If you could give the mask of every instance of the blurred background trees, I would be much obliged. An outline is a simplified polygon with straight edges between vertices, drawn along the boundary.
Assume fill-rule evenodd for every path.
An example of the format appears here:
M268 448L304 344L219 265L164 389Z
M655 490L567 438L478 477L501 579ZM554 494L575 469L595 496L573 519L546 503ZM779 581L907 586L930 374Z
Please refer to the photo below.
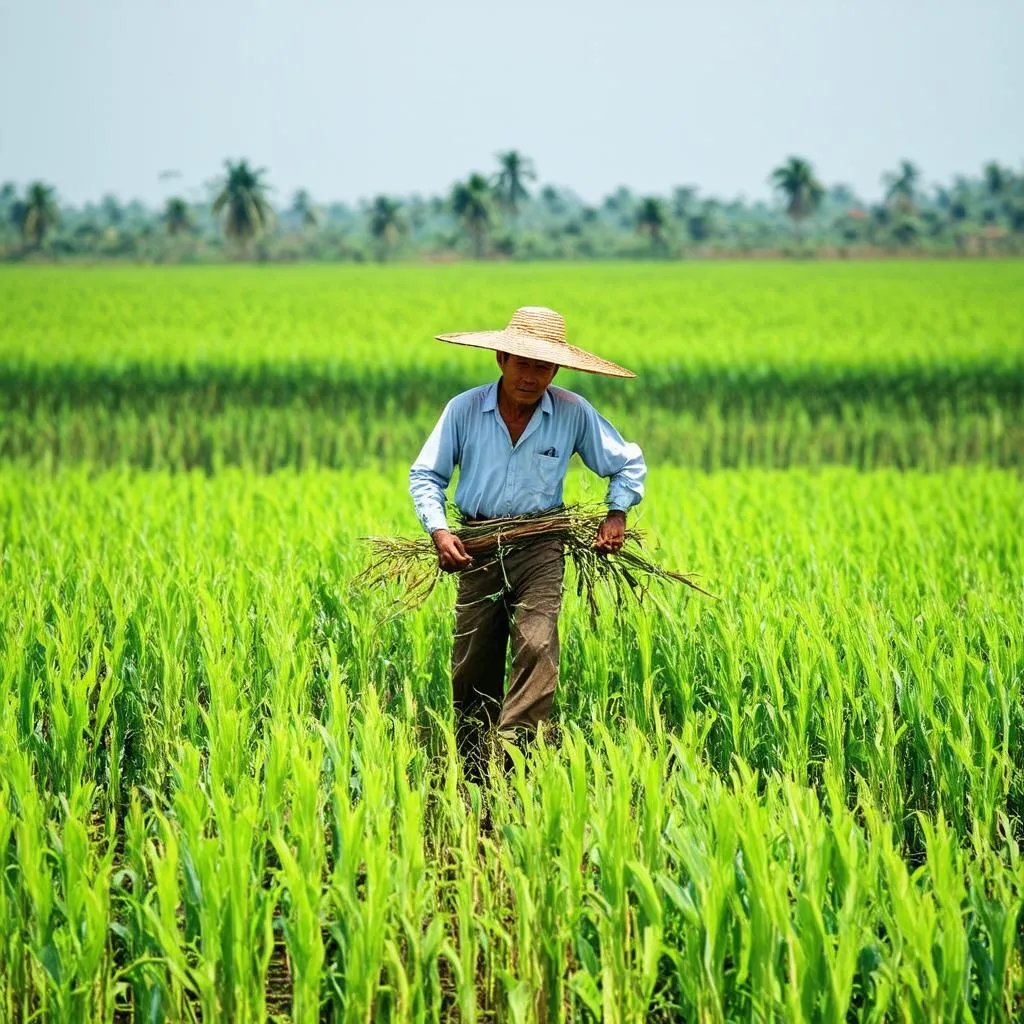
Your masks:
M212 211L215 218L222 218L224 236L245 251L253 240L267 233L274 219L274 213L266 194L267 187L262 177L267 173L265 169L252 170L246 161L242 160L237 163L225 162L227 173L213 202Z
M303 229L313 231L318 227L320 219L319 212L315 207L308 191L304 189L299 189L294 194L289 212L296 218Z
M514 149L498 154L499 169L493 180L493 185L497 199L503 211L510 216L515 227L521 203L531 198L525 183L536 179L536 173L532 162Z
M540 184L533 160L517 149L497 152L492 173L473 173L455 184L447 195L375 196L370 202L316 204L307 189L296 189L288 203L275 211L268 172L244 160L225 162L223 175L207 184L205 195L197 190L170 196L157 209L110 194L79 206L62 203L54 187L46 182L0 184L0 260L80 259L149 262L212 262L249 255L272 260L363 260L479 258L510 259L580 259L832 256L1024 254L1024 171L989 161L973 175L960 175L945 183L929 183L920 168L908 158L880 176L878 198L868 202L843 182L823 184L808 158L794 154L770 172L773 199L719 198L684 183L661 195L636 195L624 184L590 204L569 188L549 182Z
M479 259L483 256L488 233L493 217L493 197L490 185L486 177L478 173L473 173L465 182L456 184L452 190L451 201L452 211L463 227L471 242L474 258Z
M192 227L187 203L181 197L172 197L167 200L163 216L163 224L169 236L174 236L191 231Z
M401 204L396 200L384 195L380 195L375 198L370 213L369 231L374 241L377 258L382 262L387 259L397 244L403 232L404 224L401 215Z
M818 210L825 195L825 189L814 175L813 169L809 162L799 157L790 157L786 163L773 171L771 179L775 188L783 197L787 214L792 219L798 240L800 239L800 224Z
M37 181L28 186L24 199L14 199L11 210L12 220L26 247L38 250L42 245L49 231L58 224L60 217L53 188Z

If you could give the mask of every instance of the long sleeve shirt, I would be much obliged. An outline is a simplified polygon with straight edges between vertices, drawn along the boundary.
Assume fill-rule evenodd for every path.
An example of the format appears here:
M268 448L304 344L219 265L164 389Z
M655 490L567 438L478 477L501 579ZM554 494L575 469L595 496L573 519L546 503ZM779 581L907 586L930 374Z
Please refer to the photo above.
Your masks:
M462 393L449 402L410 471L410 491L418 518L428 533L447 527L445 494L456 466L460 469L454 502L463 515L473 518L494 518L539 512L560 505L569 459L577 451L587 467L610 480L605 500L610 510L626 511L642 499L647 468L640 447L627 441L581 396L556 386L547 388L518 442L514 446L498 407L498 381Z

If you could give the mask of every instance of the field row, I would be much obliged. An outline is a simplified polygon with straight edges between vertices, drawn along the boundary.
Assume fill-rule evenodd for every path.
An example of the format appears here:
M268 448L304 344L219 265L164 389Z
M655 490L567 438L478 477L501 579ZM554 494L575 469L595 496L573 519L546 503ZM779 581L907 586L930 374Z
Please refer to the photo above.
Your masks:
M442 329L499 326L521 302L548 302L566 311L571 339L636 369L639 378L628 382L562 371L556 382L581 392L644 446L651 461L703 468L838 464L934 469L964 462L1018 468L1024 461L1024 272L1019 264L930 264L509 267L124 269L23 268L0 273L0 460L52 466L70 463L164 469L345 467L412 458L446 401L455 393L495 378L494 354L436 343L431 336Z
M392 595L351 589L365 556L361 535L415 531L401 465L369 472L217 476L0 470L0 916L0 1015L16 1021L40 1010L58 1019L106 1020L130 1005L172 1019L264 1020L268 1011L314 1021L325 1006L341 1019L672 1020L1010 1020L1024 1011L1024 862L1020 855L1024 798L1023 480L1004 471L723 473L711 477L655 466L640 523L654 557L677 569L701 571L718 602L678 591L650 593L643 608L604 606L595 624L568 580L558 709L563 739L484 791L463 787L453 754L448 679L452 586L446 581L419 612L396 615ZM573 474L570 497L598 500L601 482Z
M201 470L212 473L234 465L258 473L311 467L346 468L412 461L430 432L443 403L410 417L392 406L373 414L351 414L323 408L233 406L211 414L187 401L180 404L160 402L118 410L98 406L23 413L13 411L0 418L0 460L44 468L85 462L93 466L128 466L149 470ZM846 405L834 413L811 418L801 403L777 404L769 417L751 410L728 413L710 405L701 415L665 413L659 409L600 406L627 438L639 441L649 462L711 470L742 467L782 468L836 464L866 469L881 467L936 469L967 463L1009 468L1024 467L1024 408L955 414L947 409L934 417Z
M641 377L685 378L725 368L803 373L825 367L841 372L918 370L936 366L1013 368L1019 376L1024 357L1024 262L938 262L866 264L677 264L511 265L418 267L6 268L0 275L0 361L8 365L121 367L139 365L253 367L295 364L341 367L342 376L432 370L459 382L479 372L486 354L432 341L435 333L501 328L519 305L546 305L558 309L568 321L568 340L635 369Z

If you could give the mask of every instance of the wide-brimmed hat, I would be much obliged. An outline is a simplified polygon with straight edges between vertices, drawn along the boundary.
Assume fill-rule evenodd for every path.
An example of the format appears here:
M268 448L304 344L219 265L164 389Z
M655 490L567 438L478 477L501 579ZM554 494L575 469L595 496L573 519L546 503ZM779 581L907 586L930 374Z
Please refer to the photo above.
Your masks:
M523 307L518 308L505 329L493 331L448 333L436 336L437 340L456 344L505 352L527 358L556 364L560 366L585 372L623 378L635 377L634 373L616 364L566 342L564 318L553 310L543 307Z

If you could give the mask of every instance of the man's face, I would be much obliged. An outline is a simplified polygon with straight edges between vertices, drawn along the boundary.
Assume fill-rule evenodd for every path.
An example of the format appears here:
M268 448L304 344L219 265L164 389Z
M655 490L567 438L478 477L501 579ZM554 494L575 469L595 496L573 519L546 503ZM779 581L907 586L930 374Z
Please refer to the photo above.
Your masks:
M549 386L557 372L558 365L499 352L497 358L502 376L502 391L509 399L524 404L532 404L540 400L545 390Z

